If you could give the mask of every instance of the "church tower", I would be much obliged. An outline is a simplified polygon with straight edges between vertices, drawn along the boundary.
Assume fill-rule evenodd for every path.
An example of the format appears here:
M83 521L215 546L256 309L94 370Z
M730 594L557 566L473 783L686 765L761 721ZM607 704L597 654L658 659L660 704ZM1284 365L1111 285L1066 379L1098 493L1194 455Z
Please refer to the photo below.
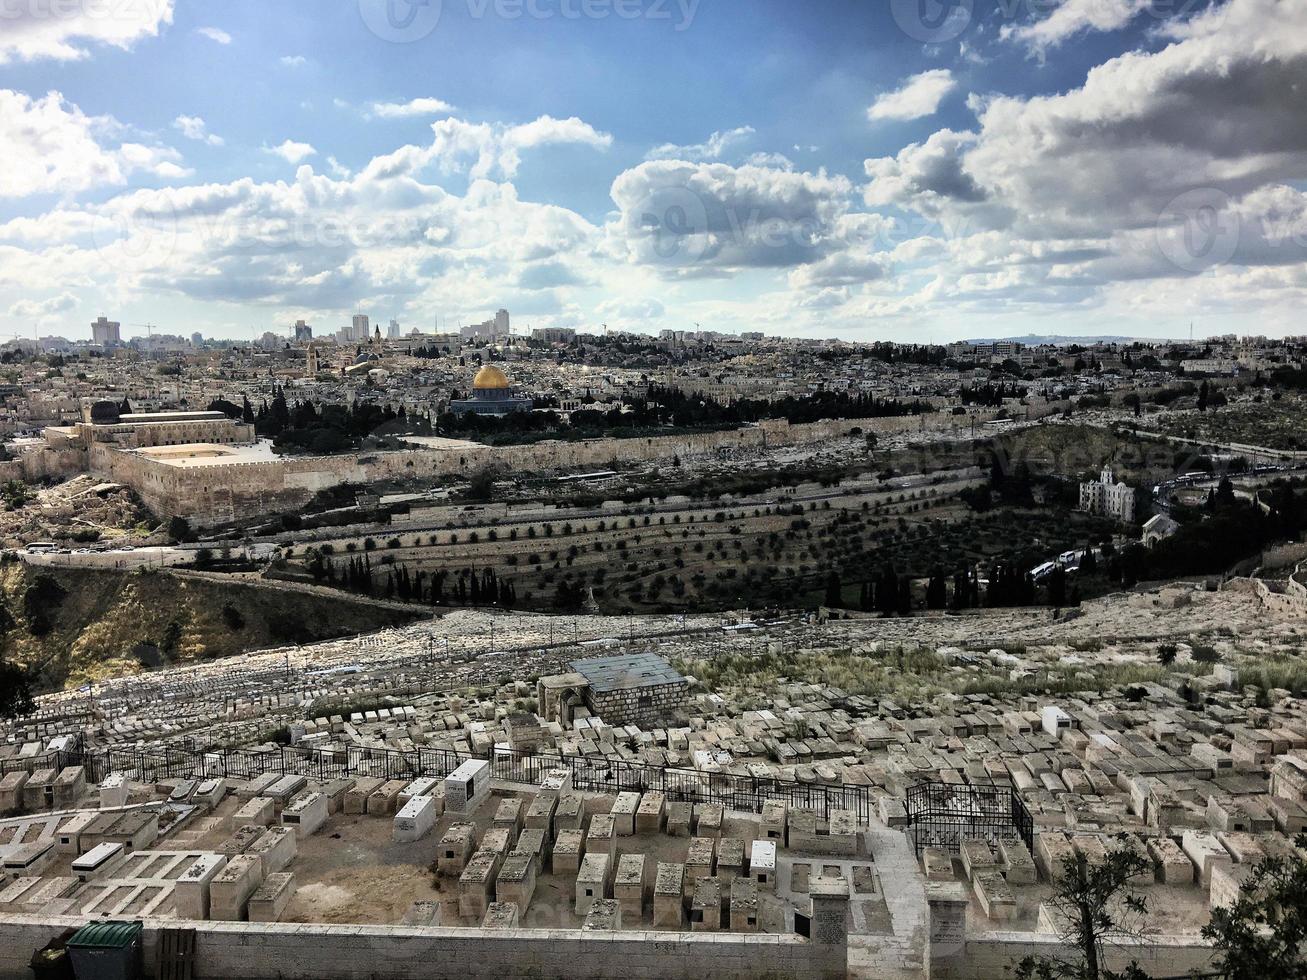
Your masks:
M306 378L315 378L319 371L319 355L315 344L310 342L307 352L306 359Z

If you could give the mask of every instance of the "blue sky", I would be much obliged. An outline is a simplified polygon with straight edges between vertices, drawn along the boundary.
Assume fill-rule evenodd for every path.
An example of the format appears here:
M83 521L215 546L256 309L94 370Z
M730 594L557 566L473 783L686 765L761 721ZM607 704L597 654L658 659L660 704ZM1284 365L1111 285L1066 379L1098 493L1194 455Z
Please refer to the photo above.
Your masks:
M795 335L934 342L979 335L1119 333L1185 337L1192 320L1200 333L1301 333L1307 134L1298 84L1307 80L1307 0L813 0L445 0L411 8L405 0L86 0L53 17L47 0L22 0L0 36L0 152L19 163L0 178L0 333L85 335L97 314L180 333L241 337L306 319L326 333L356 309L411 325L478 320L506 305L519 326L754 329Z

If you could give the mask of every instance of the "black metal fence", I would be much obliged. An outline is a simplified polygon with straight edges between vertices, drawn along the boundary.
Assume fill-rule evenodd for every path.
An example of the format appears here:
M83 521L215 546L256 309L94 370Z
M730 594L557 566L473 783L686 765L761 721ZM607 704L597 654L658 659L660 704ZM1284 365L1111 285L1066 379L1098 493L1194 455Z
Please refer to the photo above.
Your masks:
M963 839L983 839L994 842L1002 838L1022 840L1033 852L1033 818L1017 792L1009 787L927 782L909 788L906 797L908 829L919 857L924 847L937 847L957 852Z
M863 823L873 815L874 801L869 787L805 783L720 772L675 768L593 756L565 756L501 751L488 758L494 777L504 781L538 786L545 772L561 768L570 772L574 789L597 792L662 791L671 802L718 803L735 810L760 812L767 801L778 800L797 808L811 809L828 818L832 810L852 810ZM98 775L115 771L144 782L177 777L216 777L250 779L266 773L303 775L318 780L366 776L390 779L446 776L474 756L448 749L424 748L405 751L357 746L312 748L279 746L255 750L210 750L175 747L154 750L112 749L88 757L88 767Z

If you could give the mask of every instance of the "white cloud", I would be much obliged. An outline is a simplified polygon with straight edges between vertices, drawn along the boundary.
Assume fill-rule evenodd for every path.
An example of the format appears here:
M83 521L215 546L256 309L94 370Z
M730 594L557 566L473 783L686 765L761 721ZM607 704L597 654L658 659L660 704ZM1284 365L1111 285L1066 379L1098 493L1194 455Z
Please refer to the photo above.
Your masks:
M82 42L110 45L125 50L141 38L158 36L163 27L172 23L174 0L92 0L82 3L47 2L5 3L0 9L0 22L4 23L0 36L0 64L15 60L35 60L45 58L68 61L86 58L90 53Z
M96 187L122 185L132 172L142 172L169 179L186 175L179 165L180 155L171 149L128 142L116 146L100 144L102 135L118 131L123 127L109 117L89 117L54 91L37 100L21 92L0 89L0 157L7 162L0 170L0 197L18 197L42 193L73 194Z
M227 32L219 28L209 26L197 28L196 33L209 39L220 45L230 45L233 40L232 36Z
M372 116L385 119L448 114L455 110L449 103L437 98L416 98L406 103L371 103L370 112Z
M852 185L846 178L747 165L738 167L717 163L696 164L685 161L648 161L617 176L610 193L620 212L608 228L611 247L619 259L652 267L671 278L717 276L747 268L786 268L815 261L842 247L839 229L851 203Z
M189 116L181 115L175 120L174 127L182 132L186 138L205 143L211 146L218 147L223 146L225 141L220 137L207 131L207 126L203 118L196 116Z
M291 164L298 164L317 153L316 149L310 144L288 140L275 147L264 147L265 152L281 157Z
M999 36L1004 40L1013 40L1024 45L1034 53L1041 55L1079 34L1093 32L1110 32L1122 29L1155 0L1064 0L1048 15L1028 24L1003 26Z
M719 160L728 149L737 144L748 140L756 131L750 126L743 126L724 132L715 132L703 143L690 145L664 144L653 149L646 156L647 160L666 159L675 159L692 161Z
M1272 0L1233 0L1167 29L1176 42L1159 50L1130 52L1091 69L1082 86L1053 96L972 98L979 123L973 132L940 131L890 157L868 160L864 203L873 208L905 208L927 220L926 234L943 237L948 255L933 266L936 277L931 303L982 302L1079 305L1105 301L1143 303L1156 282L1203 273L1207 299L1255 279L1264 294L1281 288L1281 302L1307 297L1307 285L1256 267L1302 268L1307 259L1303 198L1298 190L1307 179L1307 128L1296 87L1307 74L1307 4Z
M911 120L933 115L938 109L943 100L957 88L957 82L949 69L935 69L910 77L899 89L882 94L867 111L870 121L895 120Z
M366 171L370 177L391 179L419 172L433 164L446 173L467 173L472 180L498 176L508 179L515 177L520 165L522 151L549 145L578 145L601 149L611 147L612 135L598 131L576 117L565 119L543 116L531 122L518 125L475 123L453 118L439 120L432 125L434 139L430 145L423 147L409 145L370 161Z
M280 62L283 66L295 69L303 67L307 64L307 58L300 55L288 55L280 58Z
M64 292L58 295L42 300L20 300L9 307L8 313L10 317L22 319L42 319L73 310L78 306L78 300L70 293Z

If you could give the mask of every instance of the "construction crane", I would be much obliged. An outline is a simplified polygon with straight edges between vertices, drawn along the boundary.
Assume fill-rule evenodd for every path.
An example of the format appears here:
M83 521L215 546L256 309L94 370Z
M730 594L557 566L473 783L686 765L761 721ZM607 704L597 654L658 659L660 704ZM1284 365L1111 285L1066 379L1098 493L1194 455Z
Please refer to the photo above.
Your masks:
M145 328L147 331L147 338L152 338L153 332L157 327L156 325L147 323L131 323L127 325L131 327Z

